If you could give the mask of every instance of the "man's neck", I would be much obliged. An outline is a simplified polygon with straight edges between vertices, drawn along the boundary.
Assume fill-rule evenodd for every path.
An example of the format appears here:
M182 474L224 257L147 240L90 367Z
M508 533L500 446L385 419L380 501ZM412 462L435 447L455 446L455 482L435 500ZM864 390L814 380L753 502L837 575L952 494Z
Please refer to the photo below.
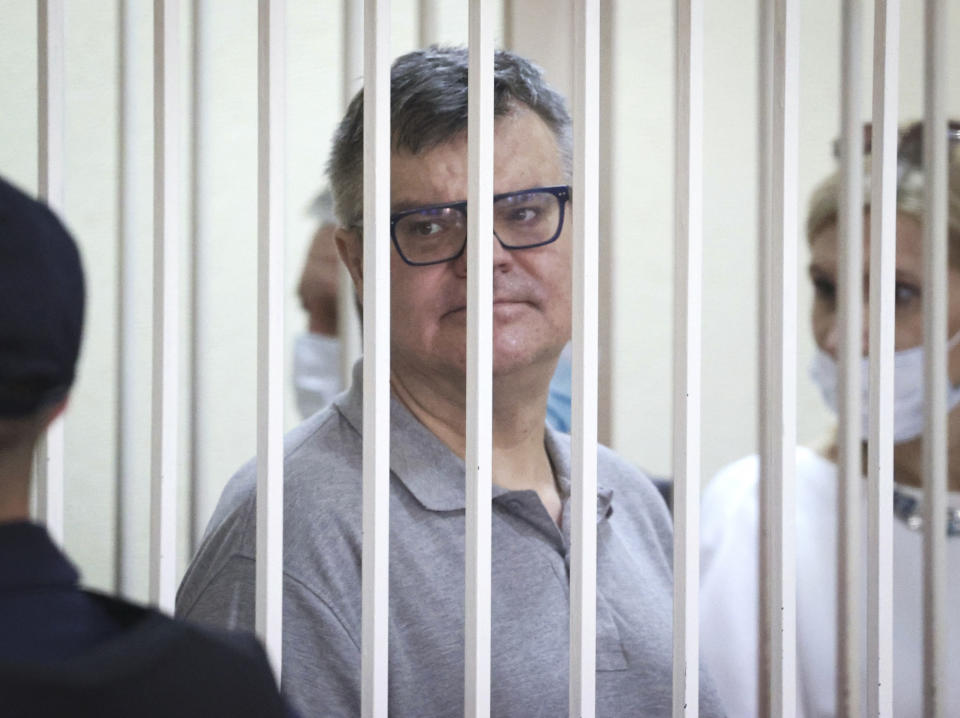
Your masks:
M0 523L27 520L29 519L29 479L31 472L31 461L30 456L16 455L10 452L6 453L0 451Z
M533 490L538 492L545 506L557 520L559 513L559 496L544 442L544 429L549 378L513 376L494 379L492 470L494 483L509 490ZM434 376L427 381L416 374L394 371L391 376L392 391L412 414L459 457L464 458L466 446L466 411L462 381L438 382Z

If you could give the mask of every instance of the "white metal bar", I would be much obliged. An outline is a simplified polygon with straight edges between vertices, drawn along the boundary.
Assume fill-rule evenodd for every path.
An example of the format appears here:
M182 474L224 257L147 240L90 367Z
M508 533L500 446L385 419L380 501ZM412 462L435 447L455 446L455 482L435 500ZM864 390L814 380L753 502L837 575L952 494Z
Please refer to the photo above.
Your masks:
M440 6L439 0L418 0L419 18L419 29L418 38L420 48L427 47L439 41L439 30L440 24L439 20Z
M207 0L193 0L192 7L191 40L189 171L189 248L190 256L189 279L189 341L188 422L189 510L188 555L194 556L201 540L207 513L203 504L203 467L201 459L203 448L200 393L203 382L201 359L206 315L203 300L203 279L206 275L205 231L202 208L206 194L204 181L205 159L204 125L208 107L209 89L207 59L208 27L211 8Z
M674 509L673 705L674 718L699 715L699 523L701 436L701 360L703 193L702 189L703 79L703 0L681 0L675 5L677 34L676 57L676 171L674 315Z
M502 0L502 21L503 47L509 50L513 50L515 46L516 35L515 28L515 22L516 10L514 6L514 0Z
M924 152L926 211L924 226L924 296L926 377L925 396L926 415L925 420L923 481L927 511L924 521L924 715L933 718L946 717L946 594L947 426L946 385L949 381L946 346L948 282L948 141L944 136L947 119L947 4L945 0L927 0L925 18L925 99Z
M284 222L285 118L285 22L286 0L260 0L258 10L258 382L256 593L256 631L263 642L278 681L281 673L283 576L283 389Z
M597 465L598 338L599 156L599 64L600 10L598 0L576 0L574 4L574 96L573 261L573 331L571 477L570 668L569 715L587 718L595 716L596 706Z
M468 158L469 162L467 272L466 494L465 563L465 717L482 718L490 714L492 444L492 366L493 245L494 239L492 217L494 134L494 52L492 6L483 0L471 0L469 6L468 110Z
M770 338L774 354L770 389L771 453L774 469L770 485L773 512L771 530L770 576L771 678L771 714L777 716L793 716L796 712L796 614L795 523L796 409L797 286L798 128L798 75L799 5L797 0L777 0L774 7L774 52L772 138L772 282L777 291L772 291L772 330Z
M40 198L56 212L63 213L64 195L64 0L38 0L38 181ZM38 447L36 463L37 513L55 542L61 544L63 539L64 487L64 420L60 416L50 424Z
M352 368L362 351L360 325L356 307L356 295L351 276L345 265L341 261L339 265L338 288L338 330L340 345L340 365L341 385L348 386L352 379ZM343 0L343 26L342 99L344 110L362 85L363 67L363 5L357 0Z
M759 508L757 570L759 579L757 589L757 655L757 705L761 711L769 711L771 676L771 630L768 607L770 600L769 574L771 545L770 526L773 519L771 484L775 473L772 450L773 431L771 421L773 351L772 346L773 284L772 255L773 233L772 210L773 197L772 192L773 38L773 12L769 0L758 0L758 71L757 75L758 133L758 203L757 207L758 261L758 432L759 476L757 492Z
M616 200L615 173L616 134L615 109L616 97L616 26L617 0L600 0L600 87L599 91L600 135L600 183L605 189L599 200L599 237L612 237L613 233ZM613 348L616 329L614 292L616 267L612 243L604 243L599 246L598 309L600 319L598 327L598 384L597 433L598 443L613 445L613 405L614 367Z
M154 236L151 502L150 599L159 609L173 613L176 585L177 493L177 451L179 376L178 306L179 302L179 245L181 234L180 189L179 0L154 0Z
M133 587L133 577L137 563L132 549L137 528L132 503L135 472L133 447L135 374L134 367L134 342L136 327L133 309L135 290L135 249L136 223L140 185L136 168L136 154L132 148L134 129L140 116L137 86L133 80L138 66L134 19L130 0L122 0L118 7L118 159L117 208L118 226L117 249L117 332L116 345L117 385L115 450L116 494L115 506L114 587L119 594L130 597Z
M390 200L390 0L364 0L364 180L363 333L363 536L362 559L362 660L361 713L364 718L386 718L388 710L389 503L390 331L390 257L389 222Z
M867 631L867 714L871 716L892 716L892 592L893 392L894 386L893 363L895 323L894 288L896 230L897 135L899 12L899 0L877 0L875 6L872 165L871 193L870 322L869 342L870 358L870 425L868 455L869 498L868 502Z
M839 390L840 398L838 431L837 538L838 553L837 582L837 714L844 716L862 715L861 646L862 595L861 542L862 442L860 419L861 386L860 365L863 349L863 139L860 122L861 92L862 0L844 0L842 11L841 44L841 166L842 180L839 202L838 231L840 251L838 260Z

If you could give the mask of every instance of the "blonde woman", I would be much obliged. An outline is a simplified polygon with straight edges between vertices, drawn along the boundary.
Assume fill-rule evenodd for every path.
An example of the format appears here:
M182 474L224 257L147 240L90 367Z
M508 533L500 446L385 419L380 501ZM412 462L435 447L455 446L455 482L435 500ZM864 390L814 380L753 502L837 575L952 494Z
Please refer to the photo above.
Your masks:
M922 296L924 289L923 252L924 181L922 169L922 124L903 127L898 150L894 444L894 716L923 716L922 675L922 454L924 361ZM749 456L722 469L704 492L702 514L702 652L731 716L757 716L757 456ZM835 439L822 449L798 448L796 470L797 623L798 712L800 716L827 716L836 714L836 604L837 448ZM810 324L818 350L810 371L827 404L836 411L838 342L837 295L839 173L833 174L816 189L810 203L806 227L811 256L809 276L815 290ZM953 597L960 591L960 410L960 330L960 124L952 123L948 131L950 153L948 307L948 372L949 447L947 583ZM951 602L947 623L947 715L960 715L960 610ZM862 369L862 427L866 437L868 406L867 316L865 307ZM864 222L864 298L867 302L870 248L869 221ZM864 211L869 212L869 159L865 178Z

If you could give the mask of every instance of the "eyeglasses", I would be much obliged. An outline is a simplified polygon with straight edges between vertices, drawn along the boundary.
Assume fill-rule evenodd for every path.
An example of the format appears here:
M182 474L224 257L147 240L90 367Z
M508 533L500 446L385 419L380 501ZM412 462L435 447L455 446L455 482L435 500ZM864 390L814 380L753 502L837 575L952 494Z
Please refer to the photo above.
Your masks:
M401 258L409 265L422 266L452 261L461 256L466 246L467 236L467 201L461 201L406 210L391 215L391 238ZM563 226L565 207L571 196L571 189L568 185L532 188L495 195L493 199L493 231L501 245L510 250L529 249L553 243L559 236Z
M924 122L914 122L900 131L899 135L897 151L898 162L908 164L913 167L920 168L923 164L923 144ZM864 154L870 154L872 149L872 140L873 132L872 123L864 123L863 128L863 137L862 141ZM948 122L947 133L947 142L960 142L960 122L952 120ZM840 159L841 140L839 138L833 141L833 154L835 158Z

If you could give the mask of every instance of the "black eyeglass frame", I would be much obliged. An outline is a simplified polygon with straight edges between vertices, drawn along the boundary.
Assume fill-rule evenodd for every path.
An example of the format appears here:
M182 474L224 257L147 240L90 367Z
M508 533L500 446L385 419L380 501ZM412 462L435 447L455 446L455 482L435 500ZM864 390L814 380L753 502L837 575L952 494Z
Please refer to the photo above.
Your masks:
M572 189L569 185L535 187L494 195L493 202L512 197L535 193L550 193L557 199L559 207L559 217L555 233L547 240L535 244L525 245L512 245L505 243L494 231L494 235L504 248L511 250L522 250L545 246L555 241L561 233L564 225L566 203L572 199ZM461 257L466 247L467 233L465 232L462 245L457 253L448 258L423 262L412 261L405 256L396 237L396 225L403 218L420 212L444 209L455 209L467 216L467 200L457 202L436 204L401 211L390 215L390 230L392 242L401 259L410 266L427 266L454 261Z

